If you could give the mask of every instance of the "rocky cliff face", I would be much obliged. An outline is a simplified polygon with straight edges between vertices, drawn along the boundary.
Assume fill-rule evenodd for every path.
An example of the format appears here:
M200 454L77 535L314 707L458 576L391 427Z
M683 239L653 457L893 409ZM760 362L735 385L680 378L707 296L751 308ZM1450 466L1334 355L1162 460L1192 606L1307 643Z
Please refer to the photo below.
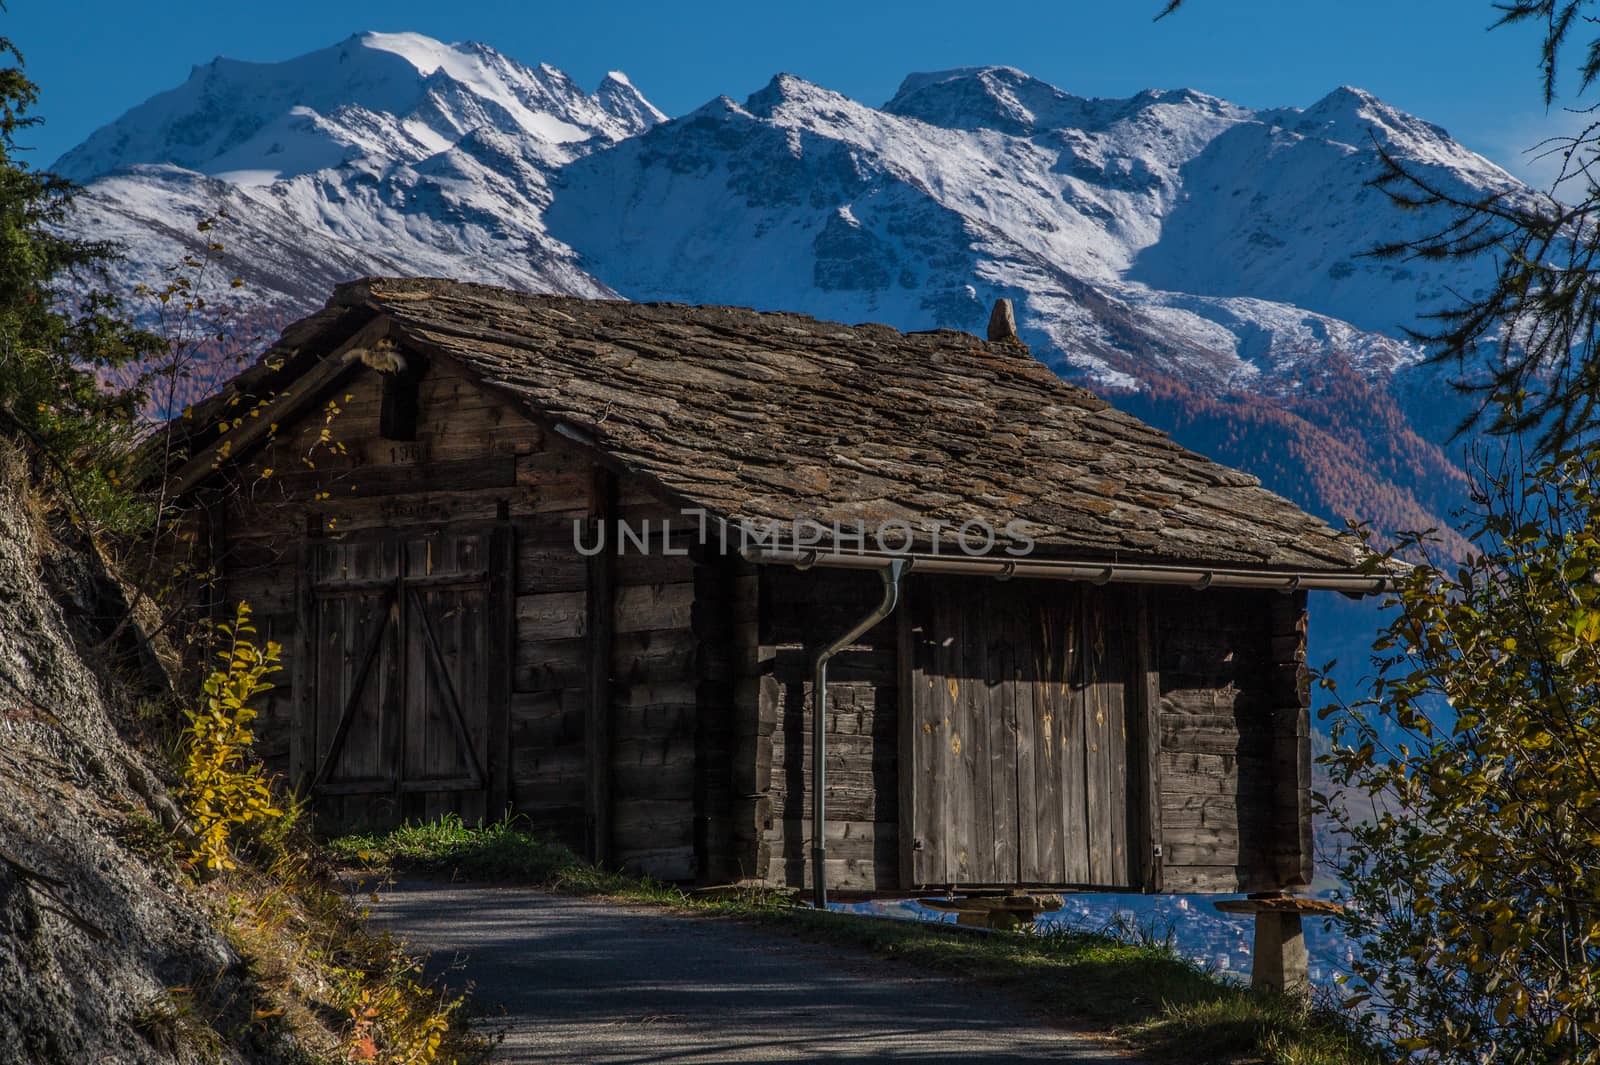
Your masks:
M235 1059L237 1046L190 1031L171 989L218 1017L239 1014L251 976L170 863L149 841L165 837L177 814L152 766L122 738L139 697L160 689L135 657L110 654L104 643L127 606L93 553L50 537L19 461L0 443L0 1061L45 1065L92 1062L160 1063ZM262 1045L249 1055L252 1060L292 1059L293 1047ZM234 1017L247 1030L250 1017ZM115 660L119 676L104 667Z

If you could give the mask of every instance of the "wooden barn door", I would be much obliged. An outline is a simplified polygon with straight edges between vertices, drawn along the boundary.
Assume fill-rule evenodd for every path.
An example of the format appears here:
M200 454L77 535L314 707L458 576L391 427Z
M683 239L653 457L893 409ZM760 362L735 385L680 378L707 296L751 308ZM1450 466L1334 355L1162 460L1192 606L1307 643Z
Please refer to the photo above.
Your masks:
M495 794L503 744L493 742L504 715L504 686L497 675L507 669L503 633L505 617L497 602L504 592L505 533L491 529L377 536L309 545L308 573L313 685L302 723L311 729L312 789L319 816L329 826L379 828L453 812L471 824L498 812Z
M903 863L913 885L1062 885L1126 889L1140 887L1136 817L1130 804L1129 702L1133 698L1135 613L1131 596L1121 590L1060 583L945 581L915 582L911 591L902 629L908 668L909 764L902 764Z

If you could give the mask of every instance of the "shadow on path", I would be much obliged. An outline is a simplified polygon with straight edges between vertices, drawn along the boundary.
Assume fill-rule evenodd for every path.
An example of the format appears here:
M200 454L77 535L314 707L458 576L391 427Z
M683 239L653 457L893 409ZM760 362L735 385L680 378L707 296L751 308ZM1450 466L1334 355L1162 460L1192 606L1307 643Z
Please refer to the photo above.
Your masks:
M508 1034L496 1060L644 1065L749 1062L891 1062L924 1065L1037 1062L1130 1065L1133 1059L1097 1038L1051 1029L1003 995L859 953L805 943L722 920L672 915L661 911L555 896L520 888L402 882L382 894L372 918L432 955L432 970L461 965L448 979L456 985L471 981L478 1006L503 1017Z

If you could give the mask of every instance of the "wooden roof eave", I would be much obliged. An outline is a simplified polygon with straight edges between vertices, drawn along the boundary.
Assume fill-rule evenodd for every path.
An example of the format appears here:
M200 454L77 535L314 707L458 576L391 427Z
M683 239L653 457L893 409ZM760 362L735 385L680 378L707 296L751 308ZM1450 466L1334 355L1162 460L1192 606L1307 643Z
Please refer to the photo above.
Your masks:
M1172 585L1201 591L1215 586L1285 592L1306 591L1337 591L1354 598L1391 592L1404 571L1394 566L1383 566L1376 555L1371 557L1369 566L1334 572L1212 565L1205 563L1178 564L1131 561L1110 561L1026 556L1009 558L940 556L927 554L831 553L821 547L801 549L744 549L739 552L746 562L809 569L814 567L879 571L895 560L908 562L913 573L990 577L1002 580L1021 578L1076 581L1101 585L1109 583Z
M151 479L169 482L181 460L169 458L176 455L185 459L215 443L223 414L244 403L256 405L271 397L282 384L315 364L379 313L376 309L331 304L319 312L288 327L278 341L257 362L241 371L212 395L198 401L151 432L140 446L142 456L154 472Z
M250 409L235 430L221 434L204 449L190 458L169 478L168 493L171 498L178 498L193 490L229 463L237 462L269 439L275 427L286 424L323 396L362 360L362 356L389 334L390 320L386 314L379 314L284 389Z

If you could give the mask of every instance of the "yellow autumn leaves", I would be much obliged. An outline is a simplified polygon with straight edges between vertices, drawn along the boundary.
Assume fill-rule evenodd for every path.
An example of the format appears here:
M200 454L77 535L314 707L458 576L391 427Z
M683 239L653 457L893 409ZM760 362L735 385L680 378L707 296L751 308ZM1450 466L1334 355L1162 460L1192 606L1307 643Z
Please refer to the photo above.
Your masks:
M179 795L196 833L191 860L212 871L235 868L230 842L237 830L284 816L274 802L262 767L253 757L254 732L251 726L257 714L252 701L273 687L267 677L279 670L280 646L272 641L258 647L249 604L239 603L233 623L217 626L226 646L217 656L223 662L204 681L204 706L186 713L188 723L183 734L183 765Z

